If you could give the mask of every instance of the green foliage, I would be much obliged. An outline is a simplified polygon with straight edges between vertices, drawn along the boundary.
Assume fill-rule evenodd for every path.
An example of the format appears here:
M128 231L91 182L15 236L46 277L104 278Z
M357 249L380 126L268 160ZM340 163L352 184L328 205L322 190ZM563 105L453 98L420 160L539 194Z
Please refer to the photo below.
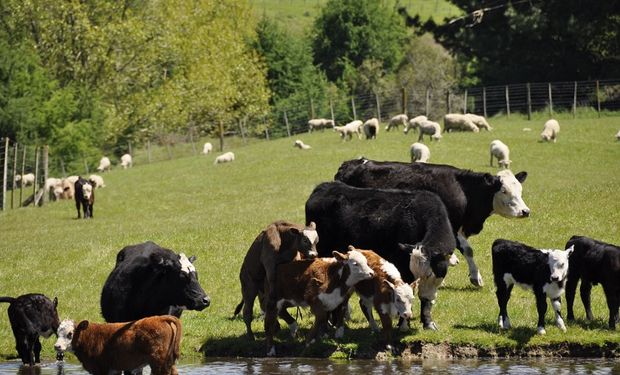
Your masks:
M304 223L304 204L316 184L332 179L342 161L363 156L378 160L409 161L409 146L415 139L400 132L381 132L377 140L342 142L334 132L314 132L301 137L312 149L304 152L292 147L293 138L255 142L232 149L237 159L231 164L213 165L215 155L186 157L148 165L141 149L132 170L114 169L104 175L106 187L97 191L94 220L75 220L74 201L57 201L38 208L31 207L0 212L2 232L0 274L3 295L13 296L34 291L58 297L60 317L102 322L99 305L100 291L122 247L149 240L176 251L198 256L195 264L201 282L213 304L202 312L187 311L183 315L182 357L200 360L199 347L211 356L265 356L263 320L256 318L252 324L258 340L250 343L244 336L245 326L241 318L231 319L234 308L240 300L238 273L245 254L258 233L274 220L283 219ZM587 322L578 296L575 307L577 322L569 324L566 334L554 327L551 308L547 313L547 336L536 336L536 308L533 293L515 288L508 308L514 329L501 333L497 328L498 308L492 278L490 249L494 238L506 238L545 248L562 247L573 234L583 234L611 243L619 244L617 189L620 183L620 148L614 137L617 131L618 115L598 118L595 113L574 120L570 113L557 115L562 127L558 143L538 143L539 133L547 117L541 112L530 122L514 114L509 118L491 118L492 132L445 134L441 142L431 144L431 162L451 165L483 172L497 173L498 169L489 167L488 143L499 138L510 147L513 171L528 171L522 196L532 211L528 219L508 219L494 215L487 220L483 232L469 239L486 285L480 290L469 285L466 261L457 253L462 263L450 269L433 308L433 317L441 329L437 332L423 331L419 322L419 298L414 299L414 318L410 332L394 334L402 341L445 342L487 348L526 347L563 342L567 345L617 345L618 333L606 330L608 312L601 286L594 287L592 298L595 321ZM285 356L313 355L343 357L371 356L376 351L378 336L371 334L354 296L351 321L342 340L327 339L306 349L301 337L291 343L286 327L277 336ZM13 338L6 312L7 304L0 304L0 359L16 357ZM42 340L44 359L54 359L53 338ZM300 327L303 336L314 320L310 312L303 310ZM534 131L523 132L525 126Z
M349 64L356 69L362 65L365 60L375 60L381 62L384 70L389 73L395 70L402 56L402 45L407 35L402 18L392 9L381 5L381 3L373 0L330 0L323 8L319 17L315 20L312 38L312 48L314 55L314 62L323 70L331 81L336 81L342 78Z
M471 62L474 74L484 85L523 82L581 80L609 78L617 78L620 74L617 58L619 51L620 10L614 2L598 0L588 2L559 0L536 2L508 2L506 6L493 7L486 11L474 13L485 6L481 2L468 0L450 0L454 4L469 14L458 21L437 26L433 23L427 24L427 28L433 31L437 39L447 48L458 55L464 65Z

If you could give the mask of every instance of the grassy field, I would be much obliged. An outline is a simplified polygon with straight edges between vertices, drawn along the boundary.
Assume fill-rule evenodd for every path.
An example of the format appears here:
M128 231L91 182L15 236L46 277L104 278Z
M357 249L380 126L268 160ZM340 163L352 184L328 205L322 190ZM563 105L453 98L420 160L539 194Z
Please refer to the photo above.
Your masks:
M321 8L327 3L327 0L249 0L257 17L261 17L264 15L276 20L286 26L288 30L297 35L301 35L305 31L311 26L314 20L320 13ZM412 16L418 14L423 22L433 17L435 22L440 23L447 17L457 17L460 13L459 8L444 0L381 0L381 3L386 6L405 6Z
M18 209L0 214L0 295L15 296L36 291L58 299L61 318L100 320L99 297L103 283L113 267L116 253L124 246L150 240L176 251L197 256L196 266L201 283L213 302L204 312L185 312L182 318L184 327L182 352L185 359L201 358L200 347L208 356L264 355L262 320L254 320L259 340L254 343L245 341L243 320L230 318L240 296L238 274L242 258L256 235L269 223L280 218L304 223L304 203L316 184L332 179L341 161L363 156L379 160L409 161L408 147L415 139L400 132L380 133L377 141L354 140L343 144L335 133L327 131L296 136L314 148L305 152L292 147L293 138L257 142L233 149L237 157L233 164L213 165L214 155L190 157L146 165L137 163L131 170L114 169L104 175L107 187L98 191L93 220L77 220L73 201L54 202L43 207ZM500 139L510 146L513 172L525 170L530 174L524 185L524 199L533 212L529 219L513 220L493 216L487 220L483 233L470 239L486 285L480 290L470 286L465 262L450 270L432 313L441 330L435 333L420 330L418 299L414 305L415 322L410 333L401 337L404 341L421 340L429 342L468 343L488 347L524 347L565 342L591 345L618 342L618 333L605 330L608 314L600 286L593 289L594 322L585 322L583 307L577 297L576 315L579 320L564 333L555 328L550 307L547 316L547 336L535 336L536 314L534 296L516 287L508 308L514 328L501 334L496 327L498 309L492 282L490 248L493 239L502 237L545 248L562 248L572 234L582 234L616 244L620 243L620 204L617 196L620 185L620 143L613 138L620 127L620 117L574 119L559 117L562 128L557 144L537 143L544 117L528 122L515 116L490 120L493 132L446 134L441 142L431 144L431 162L496 173L489 165L488 145L492 139ZM300 339L295 344L286 340L287 329L281 331L281 351L290 355L323 355L337 350L339 356L354 356L373 351L374 340L353 297L353 320L343 341L328 340L304 350ZM0 359L14 358L16 353L5 304L0 305ZM53 339L43 341L44 357L53 358ZM308 328L312 319L307 311L301 320L302 332Z

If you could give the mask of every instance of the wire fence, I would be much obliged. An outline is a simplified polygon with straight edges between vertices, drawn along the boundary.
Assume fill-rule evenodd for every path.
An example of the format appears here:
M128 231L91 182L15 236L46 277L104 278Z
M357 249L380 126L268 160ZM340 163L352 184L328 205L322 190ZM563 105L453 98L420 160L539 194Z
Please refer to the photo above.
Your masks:
M411 88L337 98L307 98L307 104L286 108L276 105L269 115L259 118L243 118L226 127L223 148L232 149L262 139L289 137L308 132L308 120L316 118L333 119L336 125L342 125L356 119L365 120L374 117L386 124L392 116L405 113L411 118L418 115L426 115L429 119L440 122L446 113L473 113L485 116L526 116L531 120L533 112L548 113L550 117L559 112L576 114L584 109L596 113L620 111L620 80L526 83L472 88L460 91ZM120 155L127 153L132 155L134 164L145 164L202 154L204 142L211 142L217 150L220 139L198 132L193 126L173 133L145 135L132 144L122 145L99 156L75 158L56 154L45 146L37 145L22 145L5 138L0 140L0 173L2 188L2 209L22 207L34 203L38 206L51 196L42 193L48 176L62 178L72 175L88 176L97 169L101 156L107 156L111 159L113 168L120 164ZM32 184L23 183L15 177L33 173L34 179ZM265 130L258 133L248 131L256 128Z

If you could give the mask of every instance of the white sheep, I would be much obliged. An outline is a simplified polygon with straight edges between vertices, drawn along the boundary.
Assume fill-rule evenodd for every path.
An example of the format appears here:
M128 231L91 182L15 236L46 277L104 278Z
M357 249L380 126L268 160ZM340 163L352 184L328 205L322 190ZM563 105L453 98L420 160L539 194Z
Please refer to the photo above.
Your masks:
M62 199L73 199L74 197L75 187L75 183L79 178L79 176L77 176L73 175L63 179L61 184L62 192L62 196L61 194Z
M404 129L404 134L408 134L409 130L413 130L414 133L417 132L417 128L418 128L421 121L425 121L429 119L426 116L422 115L413 118L409 120Z
M377 136L379 131L379 120L376 118L372 118L363 123L363 131L366 137L366 139L376 139Z
M452 130L459 130L466 131L479 132L479 129L466 115L454 113L456 114L446 114L444 117L444 132L449 132Z
M103 188L106 186L104 182L104 179L100 176L95 174L91 174L88 179L88 180L93 182L94 183L96 188Z
M210 142L206 142L203 147L202 154L206 155L213 150L213 147L211 143Z
M29 173L21 175L19 174L15 175L15 182L20 184L21 187L25 187L34 184L35 180L35 175L32 173Z
M469 113L464 115L469 118L479 129L484 129L488 131L492 130L492 128L484 117L479 115Z
M46 179L44 186L44 191L48 193L50 197L50 199L56 200L61 199L62 193L62 180L58 178L50 177Z
M298 148L302 150L306 150L311 149L311 146L304 143L303 141L298 139L298 140L295 141L293 146Z
M417 162L426 163L430 158L430 149L425 145L421 143L416 142L410 146L411 162Z
M508 146L499 140L493 140L490 144L490 166L493 167L493 161L494 157L498 159L498 165L506 169L509 169L511 161L509 159L509 154L510 152Z
M126 153L121 156L121 165L123 168L124 169L131 168L132 166L132 157L130 154Z
M329 119L319 118L321 119L312 119L308 121L308 128L310 133L314 130L322 130L325 128L330 127L334 127L335 125L333 120Z
M542 132L540 136L541 136L542 141L549 141L553 140L554 144L556 142L558 134L560 130L560 126L557 120L553 119L549 119L544 125L543 131Z
M423 137L425 134L430 135L431 141L433 140L440 141L442 137L441 132L441 128L439 123L427 120L423 120L418 124L420 131L418 142L423 141Z
M100 160L99 166L97 167L97 171L102 172L107 171L105 170L110 170L111 166L111 163L109 158L104 156Z
M407 126L408 116L405 114L399 114L391 118L388 124L385 129L386 131L390 131L393 127L397 129L399 125Z
M359 139L361 139L361 128L363 124L361 120L355 120L343 126L334 126L334 131L338 132L343 140L351 140L353 134L357 134Z
M235 160L235 156L233 152L227 152L215 158L214 165L217 164L231 162Z

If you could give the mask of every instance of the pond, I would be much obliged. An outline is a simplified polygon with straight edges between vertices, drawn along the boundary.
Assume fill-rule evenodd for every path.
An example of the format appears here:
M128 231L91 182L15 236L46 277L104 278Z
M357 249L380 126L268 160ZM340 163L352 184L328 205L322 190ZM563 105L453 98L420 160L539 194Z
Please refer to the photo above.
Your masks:
M177 367L180 375L210 375L245 374L249 375L268 374L340 374L344 375L355 374L376 375L393 374L514 374L522 375L533 374L591 374L595 375L620 374L620 362L616 360L592 359L563 359L551 358L529 359L485 359L463 360L432 360L404 361L396 360L381 362L370 360L334 361L326 359L290 358L264 359L213 358L201 363L180 363ZM82 375L87 374L77 362L47 362L33 368L21 366L21 362L11 361L0 363L0 375L8 374L31 375ZM147 367L143 374L151 373Z

